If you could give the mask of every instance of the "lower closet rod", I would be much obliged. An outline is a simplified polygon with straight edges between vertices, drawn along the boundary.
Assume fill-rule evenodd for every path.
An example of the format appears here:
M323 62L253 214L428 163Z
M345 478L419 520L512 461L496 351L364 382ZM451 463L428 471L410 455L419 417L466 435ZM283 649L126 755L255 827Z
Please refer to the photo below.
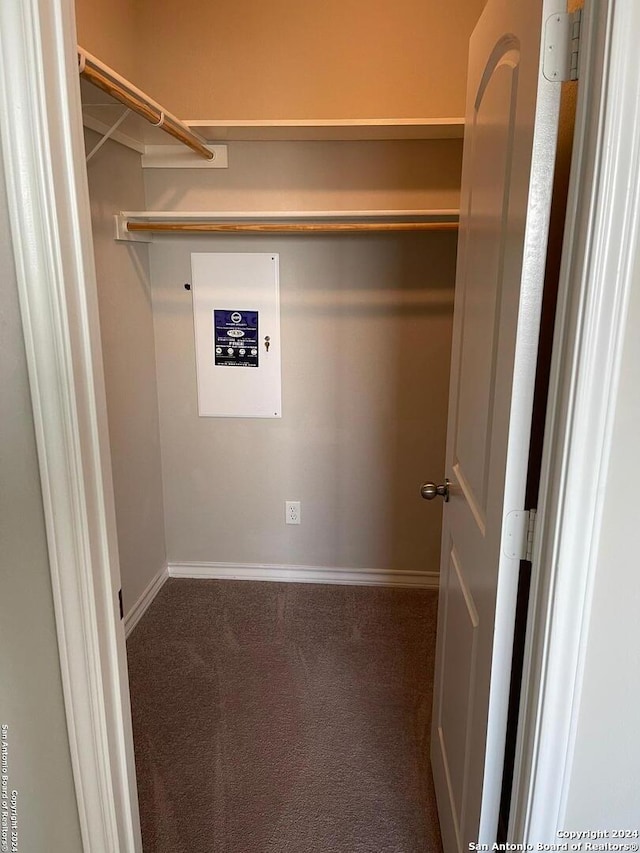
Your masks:
M344 233L367 232L417 231L452 231L458 229L458 223L453 221L411 222L331 222L267 223L163 222L130 222L126 226L129 232L207 232L230 233L244 232L265 233Z

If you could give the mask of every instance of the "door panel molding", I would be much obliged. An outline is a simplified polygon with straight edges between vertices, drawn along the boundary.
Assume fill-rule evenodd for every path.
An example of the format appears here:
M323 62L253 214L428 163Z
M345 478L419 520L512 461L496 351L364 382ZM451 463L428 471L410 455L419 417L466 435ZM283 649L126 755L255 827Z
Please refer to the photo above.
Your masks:
M508 64L515 68L519 65L520 57L520 41L514 34L509 34L500 38L496 43L487 61L486 67L479 83L474 106L476 115L487 87L498 65L503 64Z
M443 657L441 695L438 723L441 742L447 747L448 721L464 713L464 750L456 773L446 757L450 752L446 749L443 755L458 827L464 827L467 775L475 690L479 617L470 588L465 577L454 545L450 553L444 587L446 591L446 637L452 629L456 637L456 644L452 650L446 640L443 646ZM454 683L454 695L450 695L447 674L455 674L456 681L465 667L467 672L466 684L460 684L461 689L456 692ZM450 625L455 618L455 626ZM449 657L453 650L453 658Z
M456 484L459 488L474 518L480 534L484 538L486 535L486 518L480 506L479 506L475 496L463 473L459 462L457 460L452 470L456 480Z
M456 388L453 460L457 475L465 482L464 492L481 529L486 530L490 480L495 391L498 377L498 356L501 349L500 324L503 308L505 256L509 231L509 196L512 176L514 139L517 110L517 75L520 53L512 47L518 40L511 36L499 40L491 55L488 68L483 75L475 102L472 122L466 133L465 143L472 147L471 172L475 174L476 159L479 155L478 142L480 138L480 152L485 156L480 167L483 173L480 180L468 187L468 197L466 227L461 230L461 253L464 257L455 285L461 291L459 357L457 364L457 376L451 387ZM487 95L504 99L508 104L508 123L499 127L501 139L480 137L479 126L485 118L481 113ZM483 284L491 275L485 268L480 273L473 263L476 252L481 253L486 241L483 231L496 226L496 214L500 214L500 239L493 254L492 266L496 271L490 293ZM490 143L493 148L505 149L503 168L486 175L486 148ZM470 457L477 456L482 446L482 468L475 471L464 466L465 444L470 440ZM489 358L480 357L476 326L481 327L482 339L489 344ZM489 365L485 375L466 376L466 369L476 370L483 362ZM492 88L496 74L506 66L510 69L508 79L501 77L496 81L497 93ZM481 305L479 318L468 316L471 307ZM487 402L486 409L478 404L478 391ZM473 385L471 408L464 401ZM482 323L482 313L486 309L486 321L492 316L490 329L487 322ZM482 204L490 206L475 210L474 198ZM491 127L491 103L487 122ZM495 161L500 164L500 155L496 150ZM467 351L470 347L474 354L471 358ZM479 430L483 441L477 440ZM490 190L487 194L487 184L490 180Z
M463 847L461 831L449 768L448 758L442 728L438 725L438 750L436 750L435 759L432 753L433 773L434 779L440 776L444 779L448 795L449 805L449 813L452 819L450 827L447 823L441 823L441 829L444 849L451 849L451 843L453 842L458 853L463 853ZM451 834L453 835L452 841L448 840Z

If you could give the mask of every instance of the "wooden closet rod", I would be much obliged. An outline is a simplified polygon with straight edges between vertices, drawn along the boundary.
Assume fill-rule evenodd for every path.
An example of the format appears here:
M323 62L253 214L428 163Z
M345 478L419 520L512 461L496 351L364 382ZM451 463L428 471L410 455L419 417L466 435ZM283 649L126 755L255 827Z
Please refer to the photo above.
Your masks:
M426 231L449 231L458 229L458 223L450 221L410 222L309 222L287 223L242 222L230 223L208 222L129 222L125 225L129 232L149 232L234 233L248 232L257 233L344 233L371 232Z
M144 118L152 124L160 128L190 148L196 153L207 160L213 159L214 155L199 138L181 121L115 71L78 46L78 58L80 75Z

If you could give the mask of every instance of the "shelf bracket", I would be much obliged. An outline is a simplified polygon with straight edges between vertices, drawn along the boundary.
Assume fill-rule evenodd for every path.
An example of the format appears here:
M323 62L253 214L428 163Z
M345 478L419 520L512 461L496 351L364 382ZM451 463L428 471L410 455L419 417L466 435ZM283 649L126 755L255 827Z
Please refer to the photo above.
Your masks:
M114 240L121 242L134 242L149 243L153 242L153 238L150 233L138 232L132 232L128 230L127 226L129 219L125 214L120 213L114 215Z
M106 132L86 157L87 164L97 152L113 134L127 117L131 111L128 107L123 112L112 126Z

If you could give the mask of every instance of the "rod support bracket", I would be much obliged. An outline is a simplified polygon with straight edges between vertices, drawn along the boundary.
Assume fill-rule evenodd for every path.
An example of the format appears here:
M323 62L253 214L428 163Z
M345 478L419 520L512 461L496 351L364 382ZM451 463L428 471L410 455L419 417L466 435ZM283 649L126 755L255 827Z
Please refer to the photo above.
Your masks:
M121 242L132 242L149 243L153 242L153 238L150 233L140 232L130 232L127 227L128 221L128 217L120 213L114 215L114 240Z

